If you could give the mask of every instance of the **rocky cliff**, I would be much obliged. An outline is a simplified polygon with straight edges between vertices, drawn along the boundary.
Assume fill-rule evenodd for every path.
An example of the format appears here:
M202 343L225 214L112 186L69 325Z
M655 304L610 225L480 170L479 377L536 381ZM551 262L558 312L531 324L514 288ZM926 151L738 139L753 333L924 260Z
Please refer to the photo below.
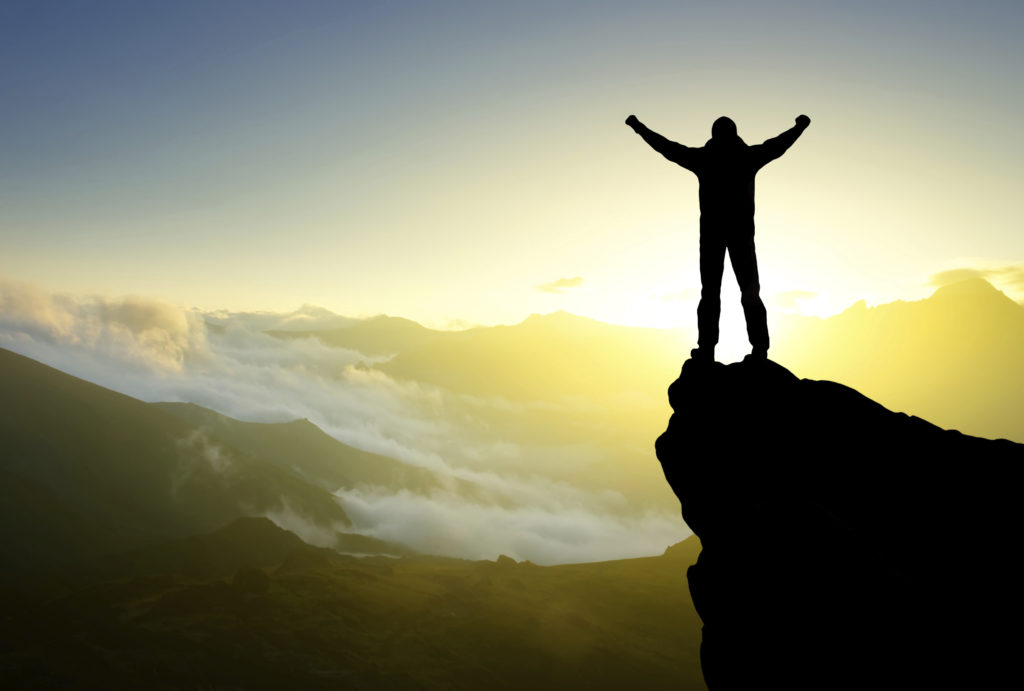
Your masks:
M668 391L674 414L655 446L666 477L680 500L684 519L703 542L702 553L687 574L695 605L703 621L702 667L709 690L779 687L790 689L899 688L995 688L1020 675L1014 663L1020 646L1019 547L1019 485L1016 476L1024 457L1024 447L1007 441L969 437L887 409L847 387L832 382L801 380L776 363L705 364L690 360Z

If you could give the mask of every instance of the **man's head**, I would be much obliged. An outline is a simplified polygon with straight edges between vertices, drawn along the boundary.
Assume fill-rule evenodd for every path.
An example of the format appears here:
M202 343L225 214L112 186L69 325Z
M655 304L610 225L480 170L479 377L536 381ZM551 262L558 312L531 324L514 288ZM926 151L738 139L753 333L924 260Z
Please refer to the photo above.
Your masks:
M729 117L723 116L715 120L712 126L712 139L722 141L732 140L738 137L736 124Z

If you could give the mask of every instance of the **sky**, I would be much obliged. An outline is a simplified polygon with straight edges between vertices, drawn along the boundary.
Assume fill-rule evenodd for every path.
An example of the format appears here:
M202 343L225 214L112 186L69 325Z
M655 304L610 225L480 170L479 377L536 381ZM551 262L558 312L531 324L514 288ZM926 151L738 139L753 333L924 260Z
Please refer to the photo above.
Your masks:
M926 296L932 275L959 269L998 269L1024 264L1024 243L1015 202L1024 174L1024 99L1017 70L1024 61L1024 6L1016 2L423 2L3 2L0 6L0 278L76 295L138 295L199 309L288 310L312 303L352 317L388 312L440 327L518 322L531 313L563 309L618 324L691 327L699 288L697 179L649 149L623 122L631 113L672 140L701 146L716 116L730 115L747 143L758 143L790 127L801 112L813 121L796 145L757 175L757 242L763 294L770 307L825 315L865 298L869 304ZM725 319L738 293L727 269Z

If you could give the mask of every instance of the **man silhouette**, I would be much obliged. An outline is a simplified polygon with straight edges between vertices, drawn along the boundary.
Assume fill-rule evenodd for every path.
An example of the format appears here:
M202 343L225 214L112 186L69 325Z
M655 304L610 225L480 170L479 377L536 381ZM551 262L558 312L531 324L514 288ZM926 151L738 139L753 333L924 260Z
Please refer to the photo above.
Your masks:
M727 249L740 288L748 335L752 348L751 359L766 360L769 341L765 308L759 296L759 279L754 246L754 178L760 168L783 154L811 123L806 115L798 116L794 127L759 145L749 146L738 136L735 123L728 117L720 117L712 125L712 136L703 147L693 148L676 143L649 129L631 114L625 122L652 147L666 158L696 174L699 181L700 223L700 271L702 288L698 311L698 347L690 352L694 359L712 361L719 334L720 294L725 254Z

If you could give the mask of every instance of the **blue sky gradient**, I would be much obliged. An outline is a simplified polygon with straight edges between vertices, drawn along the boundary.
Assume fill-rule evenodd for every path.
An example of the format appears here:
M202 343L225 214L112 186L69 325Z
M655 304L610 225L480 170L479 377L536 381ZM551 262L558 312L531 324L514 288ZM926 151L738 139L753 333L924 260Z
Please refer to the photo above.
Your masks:
M1019 3L911 2L812 3L392 2L221 2L0 3L0 90L4 102L0 140L0 276L70 292L139 293L203 307L287 309L311 301L350 315L389 311L440 325L453 318L493 324L560 307L614 321L672 322L655 303L696 284L696 182L646 149L621 122L632 112L670 138L699 146L716 116L729 113L751 144L778 133L805 111L814 123L793 150L759 177L759 223L766 291L808 290L829 297L821 309L838 309L854 299L914 296L932 272L968 265L1024 262L1016 195L1024 174L1024 96L1019 88L1024 10ZM536 286L579 275L580 287L560 295L538 291ZM669 304L682 322L691 311Z

